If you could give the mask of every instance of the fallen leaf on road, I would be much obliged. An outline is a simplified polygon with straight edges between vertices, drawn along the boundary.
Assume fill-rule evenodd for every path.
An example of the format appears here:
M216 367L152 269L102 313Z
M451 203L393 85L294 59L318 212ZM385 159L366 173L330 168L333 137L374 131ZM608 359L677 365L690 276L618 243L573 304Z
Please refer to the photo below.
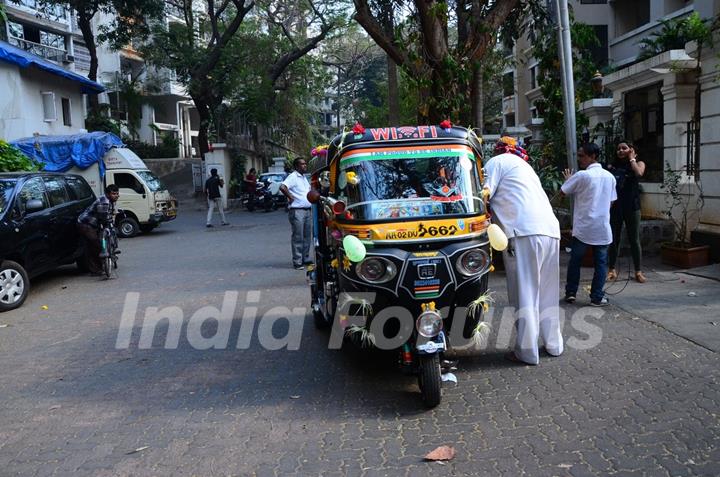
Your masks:
M438 461L446 460L450 460L454 458L456 453L455 449L450 446L439 446L424 457L425 460Z
M718 325L718 323L713 321L714 322L710 322L711 325L716 326ZM7 326L6 324L5 326Z
M696 293L691 291L692 292L688 292L687 296L692 297L696 297L697 295Z
M61 406L59 405L55 405L51 406L48 410L50 411L55 410L61 408Z
M137 448L125 454L128 455L129 455L143 451L149 448L149 446L144 446Z
M672 351L673 356L675 356L677 358L681 358L681 356L673 352Z
M47 310L50 308L46 305L42 305L41 308L43 310Z
M302 396L298 395L291 395L290 398L293 399L298 399Z
M561 468L568 469L573 467L573 465L571 464L559 464L558 467Z
M240 271L239 276L241 276L241 277L246 275L246 272L241 272Z
M9 326L8 324L0 324L0 328L5 328Z

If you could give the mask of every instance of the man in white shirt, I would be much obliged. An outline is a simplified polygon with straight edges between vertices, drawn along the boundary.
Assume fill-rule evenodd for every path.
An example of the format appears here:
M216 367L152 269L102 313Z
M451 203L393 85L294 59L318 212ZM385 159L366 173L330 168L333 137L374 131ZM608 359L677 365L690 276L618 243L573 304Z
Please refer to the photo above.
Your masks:
M616 200L616 181L611 173L603 169L597 161L600 151L595 143L587 143L578 149L578 162L581 170L576 173L566 169L564 174L566 179L561 188L562 194L574 196L573 224L573 236L571 256L568 266L565 294L565 302L574 303L579 285L581 261L587 247L593 246L594 272L590 294L591 306L606 306L608 302L603 289L607 275L608 248L612 241L612 232L610 224L610 209L612 202Z
M492 220L504 230L509 240L509 247L503 254L506 273L509 302L516 310L517 339L514 350L505 357L511 360L535 365L539 363L538 337L542 337L547 353L557 357L563 353L563 341L559 317L559 243L560 235L559 224L537 175L526 161L514 154L505 152L492 158L484 165L485 185L492 212Z
M307 194L310 190L310 185L304 174L308 168L305 159L297 158L293 161L294 171L280 184L280 191L288 198L289 218L292 229L291 242L292 258L294 269L303 270L305 264L312 263L310 256L310 245L312 240L311 219L311 205L307 198Z

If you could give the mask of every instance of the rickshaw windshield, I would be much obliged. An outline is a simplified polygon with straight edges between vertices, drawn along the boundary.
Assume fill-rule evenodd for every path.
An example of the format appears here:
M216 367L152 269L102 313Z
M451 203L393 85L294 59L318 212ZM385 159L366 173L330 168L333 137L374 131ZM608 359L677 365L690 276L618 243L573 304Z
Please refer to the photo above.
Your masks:
M374 151L347 155L341 160L338 181L339 197L347 203L347 219L364 220L381 220L397 218L421 218L462 215L477 215L485 212L480 192L480 182L474 155L468 147L449 146L445 148L421 148Z

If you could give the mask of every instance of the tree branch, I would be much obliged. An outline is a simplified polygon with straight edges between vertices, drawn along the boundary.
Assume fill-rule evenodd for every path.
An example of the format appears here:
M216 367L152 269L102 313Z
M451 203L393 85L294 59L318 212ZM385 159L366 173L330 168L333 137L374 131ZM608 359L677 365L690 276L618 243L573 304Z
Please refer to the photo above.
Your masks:
M472 60L480 60L484 54L492 43L492 41L502 24L513 10L521 4L520 0L504 0L495 2L485 17L483 22L478 24L471 30L466 48L468 52L468 57Z
M370 11L367 0L353 0L356 10L354 18L365 30L370 36L387 54L392 59L396 65L414 69L414 68L406 52L402 51L388 35Z

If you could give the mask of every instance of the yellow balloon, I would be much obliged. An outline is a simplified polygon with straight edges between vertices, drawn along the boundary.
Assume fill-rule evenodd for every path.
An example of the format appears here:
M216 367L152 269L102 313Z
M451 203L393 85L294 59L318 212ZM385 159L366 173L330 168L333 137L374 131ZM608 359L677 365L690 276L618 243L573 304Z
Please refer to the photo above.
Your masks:
M506 249L508 244L508 239L506 235L500 227L496 224L490 224L487 230L489 240L492 248L498 251L502 251Z

